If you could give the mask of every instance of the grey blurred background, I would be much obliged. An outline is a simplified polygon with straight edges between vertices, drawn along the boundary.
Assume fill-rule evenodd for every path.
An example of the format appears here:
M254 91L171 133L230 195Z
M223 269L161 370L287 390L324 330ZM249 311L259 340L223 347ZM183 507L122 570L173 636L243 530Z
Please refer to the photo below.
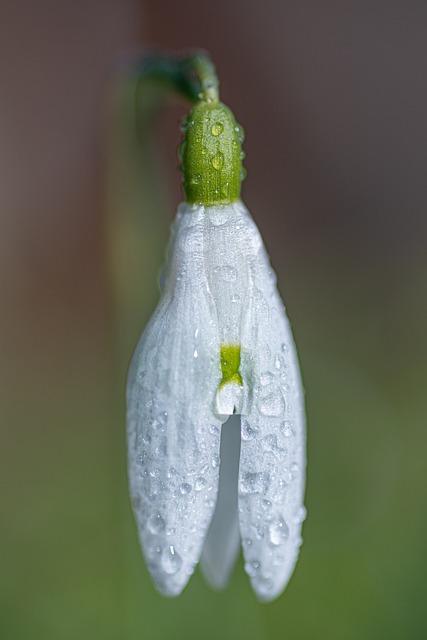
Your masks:
M1 490L3 509L1 532L0 636L8 640L176 638L309 639L425 639L427 632L426 594L427 298L426 216L427 6L422 2L264 2L141 0L1 2L0 7L0 293ZM177 125L186 107L173 103L157 122L154 166L161 168L162 211L149 188L150 167L129 151L129 116L118 108L130 61L152 46L174 50L197 46L210 50L221 80L221 95L246 130L247 177L242 195L263 233L294 328L307 395L309 461L304 542L297 570L283 597L269 605L256 604L240 563L226 593L212 593L197 573L180 599L167 601L154 591L142 560L126 492L124 425L124 375L131 348L157 300L156 277L163 259L169 226L181 196L176 151L180 136ZM111 248L122 211L138 203L146 232L135 237L141 292L132 314L120 307L120 276L111 272Z

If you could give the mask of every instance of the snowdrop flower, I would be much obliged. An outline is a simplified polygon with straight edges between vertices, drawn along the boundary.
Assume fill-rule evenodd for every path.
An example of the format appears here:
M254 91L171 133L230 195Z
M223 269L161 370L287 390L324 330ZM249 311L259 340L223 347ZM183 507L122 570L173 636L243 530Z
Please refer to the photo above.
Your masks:
M181 593L200 559L204 575L214 587L225 587L242 543L245 567L257 596L266 602L280 595L293 572L301 543L301 525L305 515L303 503L305 480L305 426L303 394L293 339L270 263L259 231L240 197L243 133L229 109L218 100L202 96L187 118L181 153L186 201L179 206L172 233L160 302L135 351L128 378L128 434L130 491L142 547L150 572L159 591L172 597Z

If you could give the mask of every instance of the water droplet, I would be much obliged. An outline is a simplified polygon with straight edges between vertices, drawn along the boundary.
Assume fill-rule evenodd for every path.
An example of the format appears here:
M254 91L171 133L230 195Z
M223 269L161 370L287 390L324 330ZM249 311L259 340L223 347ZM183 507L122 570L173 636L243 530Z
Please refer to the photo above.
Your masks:
M285 543L288 538L289 534L289 530L287 525L285 521L280 517L276 522L272 523L269 527L269 538L272 545L277 546Z
M218 122L214 124L213 124L211 128L211 132L213 136L220 136L223 131L224 127L223 127L222 123Z
M137 374L137 380L139 384L143 385L145 382L145 380L147 372L145 369L140 369Z
M286 344L284 343L283 342L281 346L281 350L283 353L287 352L288 348Z
M231 298L231 302L234 303L236 303L240 301L240 296L238 294L234 294Z
M236 268L232 266L228 265L224 265L221 270L222 279L226 282L233 282L236 280L237 276L238 273Z
M290 466L291 477L294 478L296 478L299 468L298 464L295 462L293 462Z
M273 499L275 503L280 504L284 502L286 498L288 484L287 483L282 477L281 479L279 479Z
M274 434L270 434L266 436L265 436L262 441L262 446L265 451L275 451L279 448L277 444L277 436Z
M222 152L218 151L211 159L211 163L214 169L219 170L221 170L224 164L224 155Z
M247 472L242 477L240 485L240 489L242 493L266 493L270 484L270 476L267 472L263 472L253 473Z
M185 139L179 144L178 151L178 157L181 162L183 161L185 152L186 150L187 142Z
M215 468L219 467L220 463L220 458L218 454L213 454L212 459L212 466Z
M207 483L206 479L202 477L198 477L195 481L194 487L196 491L201 491L205 487Z
M285 402L282 396L279 391L277 391L261 399L259 406L259 410L262 415L266 416L270 416L274 417L283 415L285 408Z
M273 581L270 577L262 576L257 581L257 589L259 593L264 595L268 597L274 585Z
M262 501L262 506L265 510L269 510L272 506L272 502L268 500L264 499Z
M237 133L237 138L239 143L242 144L244 140L244 136L245 136L243 128L240 126L236 126L235 129L236 135Z
M292 422L288 420L286 420L281 427L281 431L282 430L285 437L291 437L294 435L294 431L292 426Z
M166 425L168 421L168 413L165 411L161 412L160 412L158 416L158 422L162 425Z
M295 547L298 548L303 544L303 538L300 536L296 538L295 543Z
M292 520L293 524L300 524L305 520L307 515L307 511L305 507L301 505L296 511L294 515Z
M148 528L151 533L156 534L162 533L165 529L165 522L160 513L157 513L151 517L148 521Z
M156 458L161 458L166 456L167 452L167 448L166 439L164 439L159 445L154 448L154 453Z
M275 361L275 367L276 369L280 369L281 368L283 364L283 360L281 356L276 356Z
M196 350L194 350L193 357L196 358L198 357L198 351Z
M182 565L182 560L180 556L176 551L173 545L169 545L163 552L161 560L161 564L164 571L168 574L172 575L178 572Z
M246 176L247 176L247 172L245 168L242 167L240 174L240 179L241 181L245 180Z
M246 155L244 151L241 151L239 155L240 159L244 159Z
M186 495L190 493L192 489L191 485L187 483L182 483L180 486L180 491L182 495Z
M254 577L259 572L260 566L260 562L256 560L253 561L245 564L245 568L246 572L250 577Z
M243 544L246 546L251 546L252 544L252 539L248 537L243 540Z
M261 385L265 386L272 383L274 380L274 374L268 371L267 371L260 373L260 381Z
M243 440L247 441L252 439L255 434L256 434L257 430L256 428L252 427L247 419L242 419L241 424L241 436Z

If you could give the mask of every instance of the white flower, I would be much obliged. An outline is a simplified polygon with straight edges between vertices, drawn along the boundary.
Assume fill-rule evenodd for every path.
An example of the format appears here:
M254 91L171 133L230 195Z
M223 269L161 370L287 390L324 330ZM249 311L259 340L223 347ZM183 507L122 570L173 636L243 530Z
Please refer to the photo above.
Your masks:
M241 200L224 206L180 205L173 231L160 302L135 351L128 379L128 430L130 490L141 542L150 573L160 591L173 597L182 591L200 559L206 577L215 587L225 586L238 553L240 531L246 571L260 600L271 600L281 594L294 569L301 543L301 525L306 512L303 506L305 467L305 426L303 393L293 339L261 235ZM222 433L222 459L220 464L221 428Z

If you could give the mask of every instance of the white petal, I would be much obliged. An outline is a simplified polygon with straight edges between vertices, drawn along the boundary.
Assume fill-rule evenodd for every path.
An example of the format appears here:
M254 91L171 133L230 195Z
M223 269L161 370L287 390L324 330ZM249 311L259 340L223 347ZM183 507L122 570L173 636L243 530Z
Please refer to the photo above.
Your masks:
M204 258L203 208L193 208L190 216L184 206L177 217L173 249L170 253L171 262L167 270L163 294L158 307L141 339L133 358L128 381L128 433L130 489L141 542L149 570L159 590L168 595L178 595L185 586L200 556L202 546L215 506L218 482L220 438L220 420L214 413L214 399L221 376L218 349L219 342L216 316L206 281Z
M240 416L234 415L222 426L221 441L221 457L218 499L214 514L204 545L201 560L201 568L208 582L217 589L223 589L227 585L239 551L240 543L240 538L238 518L237 493L237 487L240 447Z
M245 245L251 248L248 254L252 281L246 299L247 310L242 335L242 364L241 371L243 379L253 378L253 395L248 415L242 416L242 437L239 479L239 497L240 527L243 544L246 571L250 576L253 588L261 600L272 600L281 593L292 575L301 543L301 524L305 514L303 503L305 483L305 424L303 392L294 344L284 307L276 288L276 280L256 226L247 213Z

